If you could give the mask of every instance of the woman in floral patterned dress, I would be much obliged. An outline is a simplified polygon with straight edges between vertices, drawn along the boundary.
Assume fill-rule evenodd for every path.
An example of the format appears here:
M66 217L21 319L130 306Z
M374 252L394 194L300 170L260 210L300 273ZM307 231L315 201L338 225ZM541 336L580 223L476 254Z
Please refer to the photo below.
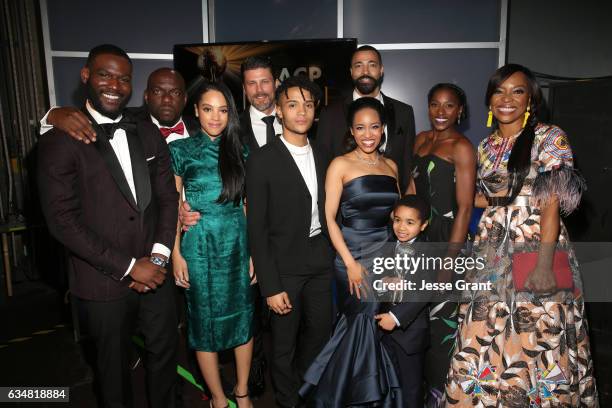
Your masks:
M458 334L446 387L447 407L597 407L598 403L577 260L569 243L567 231L559 216L572 212L578 204L585 183L573 168L572 154L566 135L556 126L538 123L536 118L541 92L533 74L526 68L513 63L497 69L489 81L486 98L495 121L496 130L479 144L476 206L486 208L480 221L474 244L474 256L484 258L486 268L465 273L467 282L491 283L490 290L466 291L460 301ZM513 277L513 258L521 252L533 252L538 258L529 268L524 285L519 284L518 274ZM553 272L553 262L555 251L568 253L570 288L560 285ZM520 267L518 259L515 263L515 274Z

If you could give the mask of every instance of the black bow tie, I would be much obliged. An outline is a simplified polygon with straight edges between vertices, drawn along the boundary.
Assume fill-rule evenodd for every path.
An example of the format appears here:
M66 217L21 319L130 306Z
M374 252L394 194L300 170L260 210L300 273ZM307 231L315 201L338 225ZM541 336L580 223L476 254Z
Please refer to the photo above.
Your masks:
M98 124L104 131L106 135L109 140L113 139L116 130L121 129L125 130L126 134L135 128L135 124L131 122L123 120L114 123Z

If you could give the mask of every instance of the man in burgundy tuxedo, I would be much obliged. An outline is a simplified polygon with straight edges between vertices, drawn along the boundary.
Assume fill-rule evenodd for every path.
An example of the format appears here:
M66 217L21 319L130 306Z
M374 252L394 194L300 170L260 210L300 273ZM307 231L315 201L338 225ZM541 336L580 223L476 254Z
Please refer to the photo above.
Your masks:
M86 65L81 71L81 80L86 85L88 98L83 110L97 133L97 142L84 144L56 127L40 137L38 149L38 182L43 210L50 231L67 249L70 286L84 330L94 339L97 355L96 371L104 407L131 407L130 376L128 366L131 335L137 324L144 336L147 353L145 365L149 407L173 407L176 370L177 321L172 282L167 282L165 266L176 236L178 194L175 187L167 145L151 121L133 120L124 108L131 94L132 63L124 51L114 45L101 45L91 50Z

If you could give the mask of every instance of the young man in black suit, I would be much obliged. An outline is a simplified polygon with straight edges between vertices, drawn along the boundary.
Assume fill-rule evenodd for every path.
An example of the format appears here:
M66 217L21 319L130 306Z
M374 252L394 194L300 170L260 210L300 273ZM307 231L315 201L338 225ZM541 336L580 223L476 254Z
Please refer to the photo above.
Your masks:
M412 168L412 158L415 135L414 113L412 107L404 103L384 95L380 89L384 76L384 69L380 52L373 47L367 45L357 48L353 54L351 60L350 73L354 87L352 94L347 96L344 100L331 104L322 109L319 119L315 143L332 158L346 153L344 140L348 127L346 120L348 107L353 100L366 96L374 97L384 105L387 121L385 132L386 140L382 145L384 156L393 159L398 167L400 189L403 193L407 189Z
M307 134L313 123L320 92L317 86L303 77L289 77L276 90L276 110L283 127L282 135L251 154L247 162L247 218L250 248L261 292L273 314L271 319L272 341L271 373L279 406L288 407L299 405L298 390L302 383L302 375L328 340L332 324L332 299L331 288L333 251L328 237L324 213L324 182L327 160L318 150L310 145Z
M114 45L102 45L91 50L86 65L81 71L81 80L87 86L88 96L83 112L98 134L97 142L85 144L56 128L41 137L38 146L38 181L42 208L50 231L68 250L69 285L83 326L93 338L97 349L97 375L104 407L131 407L130 379L128 361L132 333L137 321L144 335L147 352L146 377L149 407L173 407L176 370L177 323L173 287L166 280L165 265L173 245L176 231L178 194L174 183L168 148L151 122L132 121L124 108L131 94L132 63L124 51Z

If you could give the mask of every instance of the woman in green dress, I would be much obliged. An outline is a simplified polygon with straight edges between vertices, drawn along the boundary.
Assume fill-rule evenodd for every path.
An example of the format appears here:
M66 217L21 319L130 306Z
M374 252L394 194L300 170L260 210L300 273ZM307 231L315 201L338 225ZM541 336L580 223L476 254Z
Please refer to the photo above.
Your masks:
M239 407L253 407L246 392L253 346L252 335L253 306L249 289L251 272L247 245L246 222L243 203L244 193L245 168L244 164L246 153L239 138L239 122L233 98L225 85L217 83L205 83L199 91L196 98L195 110L201 129L197 135L169 143L178 192L184 190L186 199L194 209L202 214L200 221L181 236L179 225L172 259L175 278L178 285L186 288L189 346L196 350L197 359L204 378L213 398L210 403L211 408L226 407L227 401L220 379L217 352L233 348L236 360L237 384L234 391Z

